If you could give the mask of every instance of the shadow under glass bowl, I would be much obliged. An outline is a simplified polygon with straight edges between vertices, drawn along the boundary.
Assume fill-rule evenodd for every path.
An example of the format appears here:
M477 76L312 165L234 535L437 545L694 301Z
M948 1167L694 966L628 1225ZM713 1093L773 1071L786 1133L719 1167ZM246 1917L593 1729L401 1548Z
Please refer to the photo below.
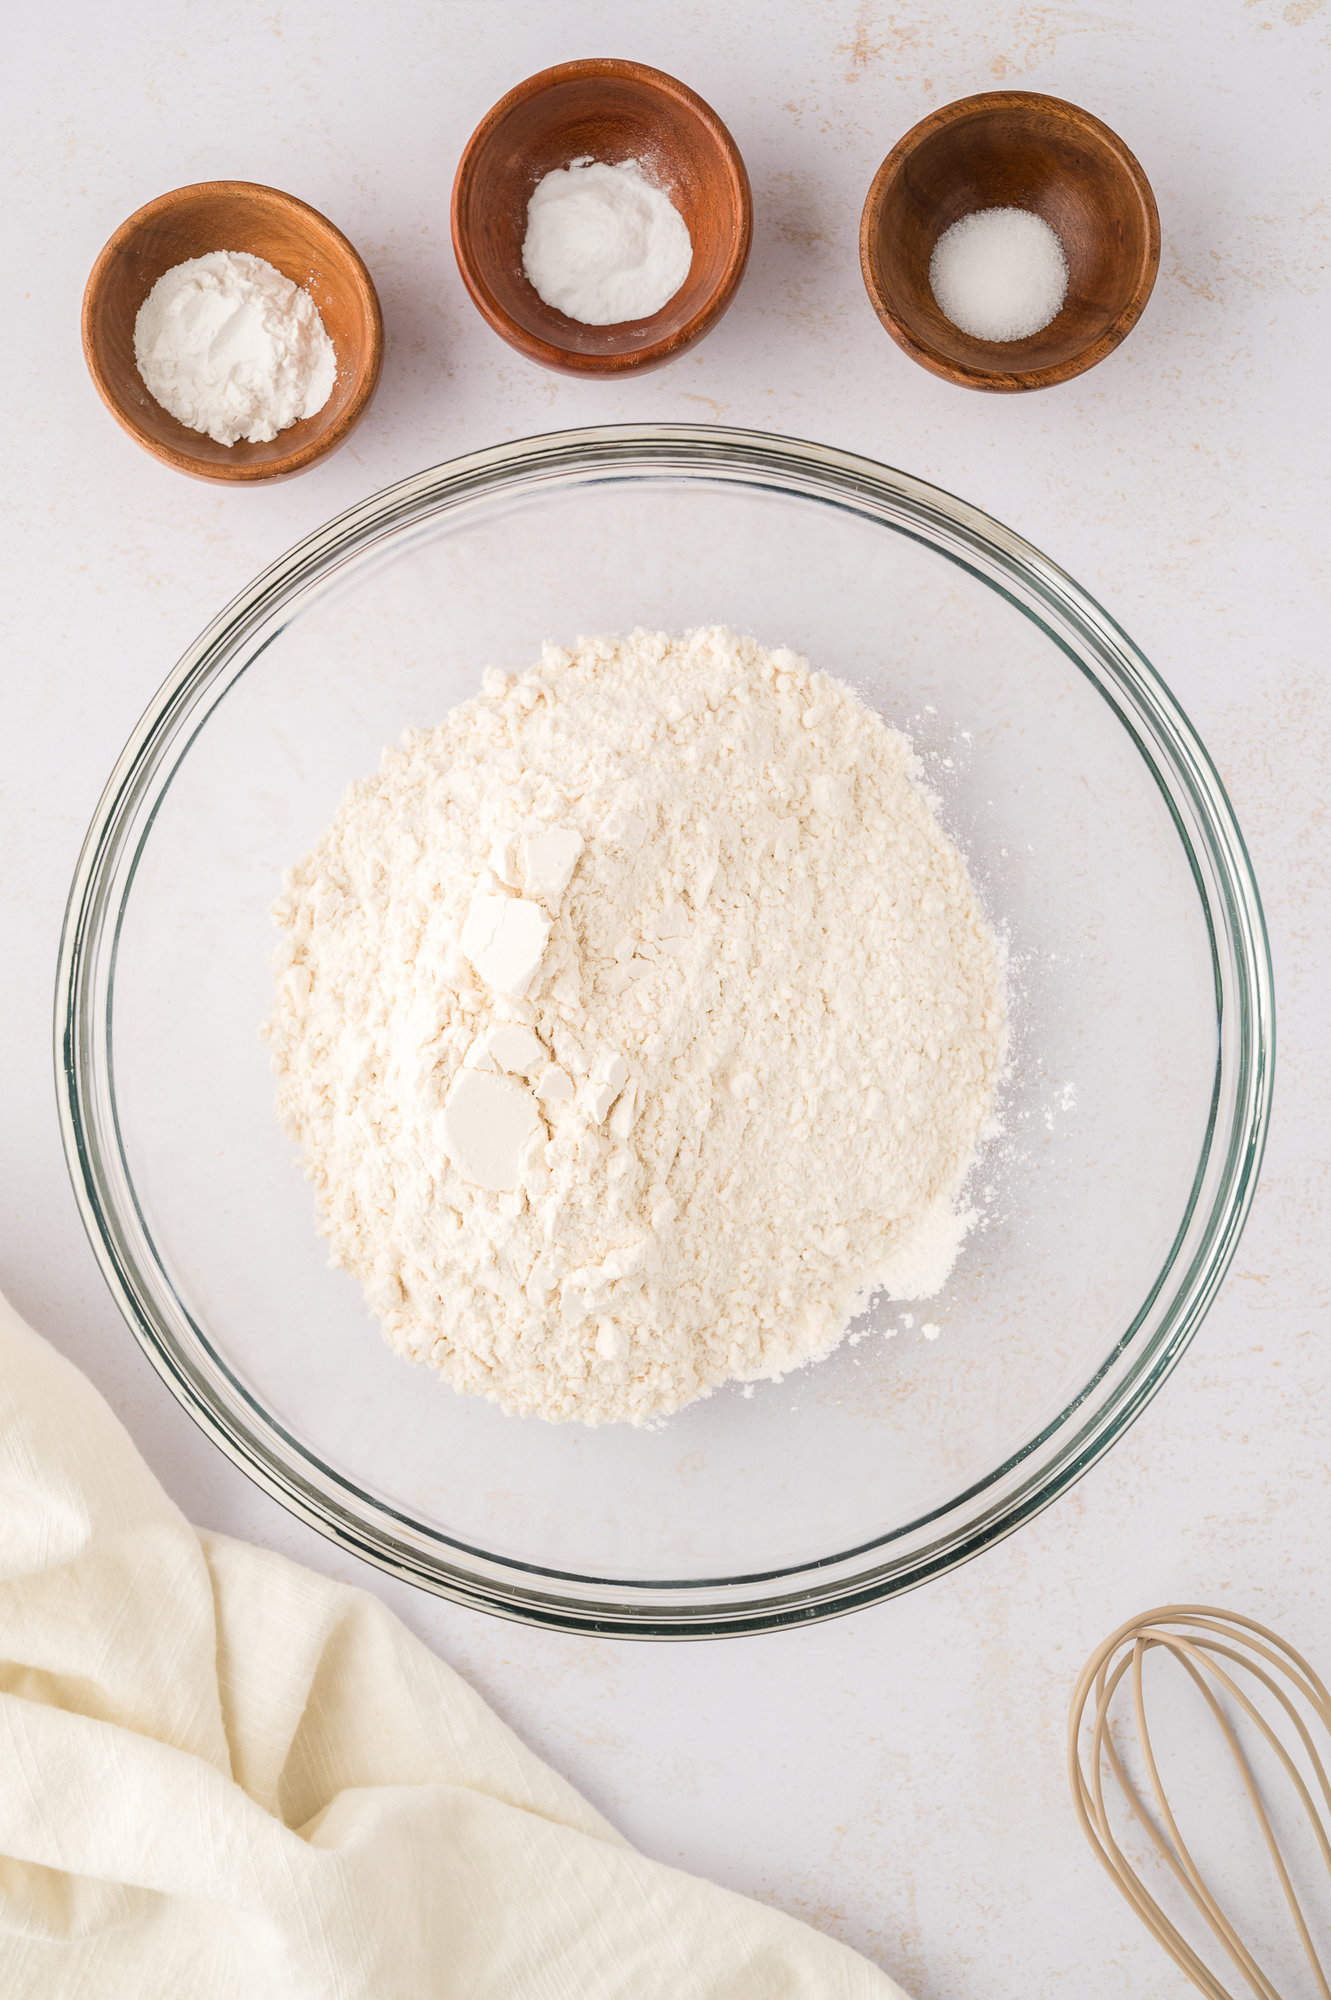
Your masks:
M112 773L77 867L62 941L56 1023L62 1129L80 1209L113 1294L156 1368L212 1438L291 1510L370 1562L459 1601L548 1626L631 1636L715 1636L814 1620L892 1596L975 1555L1051 1502L1119 1437L1180 1358L1227 1268L1252 1196L1269 1116L1274 1034L1269 958L1257 888L1230 806L1202 745L1160 679L1108 616L1040 553L966 503L866 459L809 444L718 428L629 428L575 431L492 448L416 476L352 509L282 558L227 608L177 665ZM524 668L548 636L723 622L805 653L910 732L1012 957L1015 1049L1002 1120L973 1180L979 1217L943 1295L917 1307L877 1301L835 1355L780 1382L722 1391L652 1432L541 1425L460 1395L388 1351L350 1279L328 1267L293 1150L278 1130L261 1023L270 1009L270 910L283 872L322 832L344 791L408 725L430 725L477 688L483 667Z

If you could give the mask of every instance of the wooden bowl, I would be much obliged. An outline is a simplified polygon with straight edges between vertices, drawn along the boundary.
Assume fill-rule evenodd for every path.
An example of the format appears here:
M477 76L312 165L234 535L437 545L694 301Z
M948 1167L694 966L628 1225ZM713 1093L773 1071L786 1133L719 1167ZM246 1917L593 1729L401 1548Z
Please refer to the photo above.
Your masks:
M380 305L367 268L348 240L318 211L280 190L247 182L218 181L177 188L140 208L121 225L98 256L85 288L82 321L84 355L92 378L106 405L127 432L150 453L177 470L210 480L249 483L291 476L338 448L364 413L379 379L383 341ZM219 250L258 254L311 294L334 346L337 362L336 382L324 408L266 442L223 445L177 421L151 396L139 373L134 354L134 327L139 308L159 277L180 262Z
M571 61L525 79L496 104L474 131L459 161L452 194L452 240L460 272L473 301L492 328L521 353L550 368L580 375L616 375L660 365L695 343L717 323L731 302L747 262L752 232L752 204L747 172L732 136L710 107L681 81L640 63L606 58ZM522 253L530 194L545 174L585 156L614 165L636 158L669 194L688 227L693 247L692 265L683 286L657 313L645 319L606 326L584 325L543 302L523 272Z
M977 389L1008 392L1049 387L1085 372L1115 348L1134 327L1152 291L1159 260L1159 219L1151 186L1132 152L1104 123L1072 103L1036 93L999 91L972 96L942 107L913 128L888 154L870 187L861 218L860 250L865 289L883 325L912 358L947 380ZM1014 342L974 339L952 324L937 305L928 280L932 250L943 232L968 212L1001 206L1033 210L1052 226L1062 242L1070 276L1064 306L1046 328Z

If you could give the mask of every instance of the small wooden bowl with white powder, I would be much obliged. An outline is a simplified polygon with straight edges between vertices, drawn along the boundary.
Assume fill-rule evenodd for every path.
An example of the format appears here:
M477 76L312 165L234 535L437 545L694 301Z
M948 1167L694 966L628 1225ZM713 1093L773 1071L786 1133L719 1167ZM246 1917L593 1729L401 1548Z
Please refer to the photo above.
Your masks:
M949 381L980 390L1010 392L1053 386L1083 373L1110 353L1134 327L1151 293L1159 261L1159 219L1150 183L1129 148L1100 120L1074 104L1036 92L982 92L940 108L907 133L882 163L869 191L861 219L861 264L867 293L883 325L914 360Z
M380 373L383 339L379 301L369 272L350 242L323 214L287 193L258 184L227 181L196 184L165 193L129 217L106 244L89 277L83 302L83 347L93 382L117 421L145 449L172 468L209 480L253 484L302 472L343 443L370 403Z
M515 86L481 121L460 158L452 194L452 236L459 269L472 299L491 327L527 358L559 371L583 375L615 375L660 365L694 344L717 323L733 298L748 259L752 229L751 195L744 163L729 131L706 103L678 79L636 62L589 58L548 69Z

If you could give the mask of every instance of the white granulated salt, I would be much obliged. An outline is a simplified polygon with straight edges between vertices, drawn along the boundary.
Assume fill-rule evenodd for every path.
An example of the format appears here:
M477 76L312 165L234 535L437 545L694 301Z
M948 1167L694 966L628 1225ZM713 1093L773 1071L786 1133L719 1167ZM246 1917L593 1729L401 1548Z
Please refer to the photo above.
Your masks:
M997 207L966 214L941 235L932 253L929 276L935 300L949 320L970 337L1004 343L1024 338L1044 328L1060 311L1067 291L1068 267L1058 234L1036 213L1012 207Z
M594 326L641 320L659 311L686 281L693 258L689 229L667 194L650 180L637 160L613 165L583 158L543 176L530 197L522 258L525 274L543 301L573 319Z
M326 403L336 380L336 353L312 297L265 260L249 253L220 251L186 261L170 269L157 281L140 308L135 323L135 356L140 375L155 400L182 423L229 447L239 441L267 442L298 421L316 414Z
M832 1349L870 1293L929 1296L943 1284L970 1219L957 1197L992 1111L1006 1028L1003 959L958 852L938 824L912 748L845 687L794 656L714 628L681 639L646 633L547 649L529 673L487 672L482 693L385 755L378 773L353 787L321 842L290 874L279 906L278 1002L269 1027L282 1121L300 1143L334 1261L355 1275L394 1347L513 1412L592 1423L659 1418L730 1380L775 1377Z

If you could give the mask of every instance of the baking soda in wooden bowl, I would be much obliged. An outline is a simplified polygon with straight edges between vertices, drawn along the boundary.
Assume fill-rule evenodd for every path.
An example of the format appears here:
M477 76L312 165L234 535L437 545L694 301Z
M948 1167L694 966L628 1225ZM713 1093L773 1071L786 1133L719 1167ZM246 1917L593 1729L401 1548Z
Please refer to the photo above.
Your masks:
M587 325L610 325L638 321L654 315L675 295L689 275L694 250L688 228L667 194L652 182L635 159L613 165L589 159L580 159L545 174L530 197L522 256L524 272L544 303Z

